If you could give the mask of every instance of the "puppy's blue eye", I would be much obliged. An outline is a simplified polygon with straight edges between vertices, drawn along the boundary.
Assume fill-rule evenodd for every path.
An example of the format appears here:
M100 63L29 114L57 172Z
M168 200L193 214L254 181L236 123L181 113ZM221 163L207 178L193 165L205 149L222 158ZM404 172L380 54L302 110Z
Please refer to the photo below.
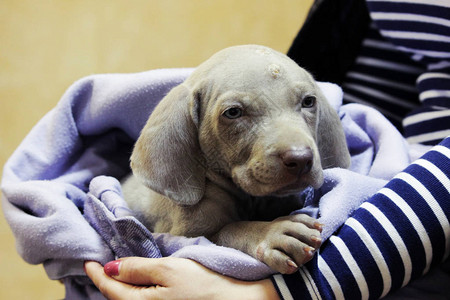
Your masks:
M223 112L223 116L224 116L229 119L235 119L240 118L243 114L243 112L241 108L237 107L232 107Z
M303 99L302 103L302 107L305 108L310 108L314 106L316 102L316 97L314 96L307 96Z

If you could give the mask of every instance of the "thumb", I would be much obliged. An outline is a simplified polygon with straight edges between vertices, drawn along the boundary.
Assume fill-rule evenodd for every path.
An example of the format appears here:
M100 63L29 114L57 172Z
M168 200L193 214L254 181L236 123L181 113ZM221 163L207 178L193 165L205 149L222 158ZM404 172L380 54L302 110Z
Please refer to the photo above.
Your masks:
M161 271L161 265L159 261L161 258L156 259L152 258L133 257L130 257L108 262L104 267L105 274L119 281L134 285L144 285L148 286L155 285L159 285L163 286L165 272Z

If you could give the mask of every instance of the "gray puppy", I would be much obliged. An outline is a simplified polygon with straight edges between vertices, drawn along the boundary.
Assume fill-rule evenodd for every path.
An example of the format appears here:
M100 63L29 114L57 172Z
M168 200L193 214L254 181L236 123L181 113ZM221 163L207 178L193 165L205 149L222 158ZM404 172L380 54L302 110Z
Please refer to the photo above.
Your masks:
M323 182L322 168L348 167L350 163L345 137L338 117L311 76L285 55L263 46L249 45L227 48L217 53L197 68L183 83L176 87L158 104L142 131L131 156L133 175L125 181L123 188L125 199L138 218L153 232L167 232L174 235L193 236L205 236L220 245L236 248L260 260L280 273L291 273L311 258L315 249L320 246L320 225L316 220L305 215L285 216L303 204L296 195L308 186L319 188Z

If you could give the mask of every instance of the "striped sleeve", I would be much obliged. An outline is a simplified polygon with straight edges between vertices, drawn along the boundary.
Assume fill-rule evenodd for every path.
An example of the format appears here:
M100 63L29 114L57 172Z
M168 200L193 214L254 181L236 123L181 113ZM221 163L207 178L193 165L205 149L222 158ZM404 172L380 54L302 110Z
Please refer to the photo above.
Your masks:
M447 258L450 251L450 227L449 223L450 211L450 137L447 137L442 143L434 147L421 158L413 163L403 172L394 177L387 185L356 210L352 217L348 219L338 232L325 242L314 259L293 275L274 275L272 280L282 299L375 299L385 296L391 291L405 286L412 280L420 277Z
M378 29L372 23L362 43L359 55L351 68L347 73L342 87L344 91L344 103L358 103L371 106L384 114L400 131L402 127L402 121L407 114L420 106L416 84L417 77L425 71L424 67L420 64L413 61L402 52L395 48L393 44L385 40L380 34Z
M370 15L383 37L390 41L397 49L405 53L415 61L423 64L426 68L426 72L420 75L417 80L417 87L421 104L419 108L413 109L403 121L404 133L410 143L436 144L450 134L450 1L446 0L366 0Z

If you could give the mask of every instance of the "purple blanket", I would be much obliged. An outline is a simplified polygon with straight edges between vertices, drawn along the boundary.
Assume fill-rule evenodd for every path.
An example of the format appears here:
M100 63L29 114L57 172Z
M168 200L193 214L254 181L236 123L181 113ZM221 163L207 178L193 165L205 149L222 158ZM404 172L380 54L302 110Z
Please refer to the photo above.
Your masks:
M18 252L28 262L34 264L43 263L50 279L64 279L68 289L78 289L89 283L83 271L83 261L94 260L105 263L118 257L138 255L148 257L173 256L191 258L218 272L240 279L253 280L266 277L273 272L267 266L236 250L217 246L202 237L191 239L160 234L152 234L133 217L122 197L119 180L129 173L128 160L133 145L152 110L171 88L180 83L189 75L192 69L166 69L133 74L94 75L80 80L68 89L56 107L45 116L32 130L5 165L2 182L2 198L3 210L16 238ZM396 129L377 111L357 104L341 105L342 93L340 88L332 84L320 83L320 87L341 117L352 158L351 170L335 169L324 170L325 182L319 191L305 190L306 207L300 211L318 217L325 226L323 237L328 238L349 216L357 207L428 148L424 147L411 149Z

